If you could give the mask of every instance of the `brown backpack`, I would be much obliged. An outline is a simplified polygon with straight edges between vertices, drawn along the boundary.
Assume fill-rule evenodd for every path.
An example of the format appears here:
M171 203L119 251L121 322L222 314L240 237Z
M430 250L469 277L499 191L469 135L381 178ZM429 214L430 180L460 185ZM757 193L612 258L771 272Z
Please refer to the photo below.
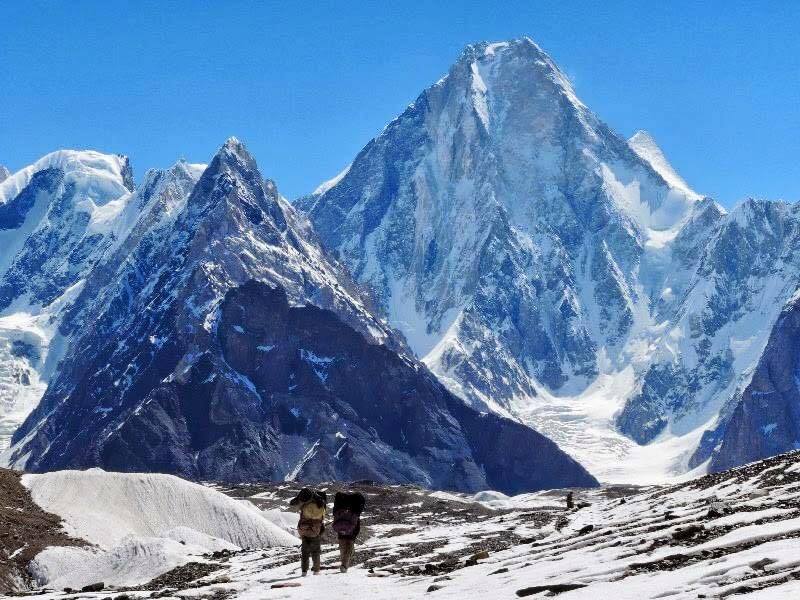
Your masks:
M322 528L322 519L309 519L301 516L298 523L297 529L300 536L311 538L317 537L321 534Z

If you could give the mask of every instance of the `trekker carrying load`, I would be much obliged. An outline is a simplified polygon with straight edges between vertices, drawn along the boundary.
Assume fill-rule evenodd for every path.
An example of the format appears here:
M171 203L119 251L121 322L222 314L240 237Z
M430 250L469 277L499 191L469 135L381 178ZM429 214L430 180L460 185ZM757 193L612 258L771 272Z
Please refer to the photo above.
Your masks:
M360 531L360 517L365 505L365 496L358 492L337 492L334 499L333 516L333 529L338 535L341 565L340 569L342 573L346 573L351 563L354 551L355 540Z
M309 559L313 560L313 571L316 576L320 571L321 537L324 530L324 517L326 513L326 506L327 498L325 492L304 488L290 502L290 510L296 511L300 513L297 529L301 539L301 567L302 575L306 577L309 566Z

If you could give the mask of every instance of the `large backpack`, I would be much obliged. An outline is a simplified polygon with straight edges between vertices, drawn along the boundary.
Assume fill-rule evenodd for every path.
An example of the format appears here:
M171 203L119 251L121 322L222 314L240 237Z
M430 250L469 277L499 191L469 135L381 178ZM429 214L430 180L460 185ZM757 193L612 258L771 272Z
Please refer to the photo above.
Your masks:
M339 535L350 536L354 535L359 523L360 515L348 509L335 509L333 515L334 518L332 526L333 530Z
M325 506L312 501L309 501L302 505L300 510L301 518L309 520L323 520L325 513Z
M360 515L363 510L365 503L365 498L361 493L357 492L353 493L341 492L337 492L334 499L333 520L332 527L337 534L345 536L353 536L356 532L359 525Z
M322 532L322 526L323 522L322 519L311 519L301 516L297 526L297 530L299 535L304 538L314 538L319 536Z

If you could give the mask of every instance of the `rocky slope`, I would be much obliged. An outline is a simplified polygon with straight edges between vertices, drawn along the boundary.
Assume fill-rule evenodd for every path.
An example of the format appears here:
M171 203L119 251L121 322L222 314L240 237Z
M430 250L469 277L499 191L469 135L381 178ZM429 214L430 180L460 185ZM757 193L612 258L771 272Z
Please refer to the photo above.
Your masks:
M730 417L714 432L720 441L712 451L711 466L713 470L722 470L740 464L771 456L792 448L800 447L800 355L797 350L800 339L800 300L797 294L781 314L772 331L768 342L749 383L731 402Z
M61 517L44 510L32 500L30 492L22 485L20 473L6 469L0 468L0 521L3 525L0 535L0 594L29 589L36 584L26 566L41 552L49 547L73 546L86 544L84 540L68 536L63 530Z
M797 211L793 206L750 199L728 215L718 204L693 192L647 133L639 132L626 142L607 127L578 99L565 75L535 43L526 39L469 46L445 77L426 90L359 153L347 170L296 204L309 215L323 241L379 299L392 324L404 332L413 350L450 389L474 405L511 415L540 429L606 480L656 480L707 464L710 452L729 415L729 400L744 388L780 310L800 281L796 252Z
M519 423L470 410L443 388L424 367L405 354L403 343L374 316L343 272L325 257L307 226L258 170L254 160L237 140L231 138L216 155L185 202L171 218L137 223L129 237L93 269L63 325L84 324L38 407L15 434L12 462L33 471L100 465L111 470L171 472L195 479L239 480L365 478L465 490L495 488L512 491L560 485L594 485L596 480L550 441Z

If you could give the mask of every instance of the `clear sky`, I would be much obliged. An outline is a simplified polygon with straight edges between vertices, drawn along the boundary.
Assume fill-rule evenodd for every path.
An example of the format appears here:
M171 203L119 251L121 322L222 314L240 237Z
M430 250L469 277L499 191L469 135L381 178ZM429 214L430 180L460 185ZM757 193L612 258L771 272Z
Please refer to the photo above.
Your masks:
M602 119L626 138L639 128L650 130L680 174L696 189L729 206L746 196L800 200L800 1L739 2L721 1L695 2L493 2L215 2L11 1L2 2L0 37L0 161L13 171L58 148L88 148L130 155L137 178L149 167L169 167L178 157L205 163L230 134L248 144L263 171L290 198L310 191L343 168L366 143L425 88L443 75L467 43L528 35L541 45L573 80L579 96Z

